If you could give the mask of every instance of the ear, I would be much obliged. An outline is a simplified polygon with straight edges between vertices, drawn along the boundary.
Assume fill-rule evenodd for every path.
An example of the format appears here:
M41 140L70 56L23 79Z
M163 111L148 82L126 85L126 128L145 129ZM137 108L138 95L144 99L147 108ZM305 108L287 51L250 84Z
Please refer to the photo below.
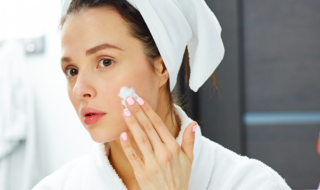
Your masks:
M159 88L163 86L165 84L166 84L169 78L169 74L167 69L165 65L161 56L159 56L154 62L155 71L159 79Z

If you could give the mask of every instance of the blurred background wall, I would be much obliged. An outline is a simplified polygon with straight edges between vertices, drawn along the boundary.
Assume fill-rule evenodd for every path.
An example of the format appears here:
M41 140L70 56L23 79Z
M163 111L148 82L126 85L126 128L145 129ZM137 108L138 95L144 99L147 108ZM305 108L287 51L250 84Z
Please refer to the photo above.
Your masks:
M204 86L196 93L192 92L183 81L184 71L180 70L180 81L175 90L177 95L185 99L186 110L188 114L198 121L201 127L203 135L240 154L260 160L274 169L283 177L292 189L316 189L320 181L320 157L317 153L316 149L320 128L320 7L320 1L316 0L303 1L299 0L227 0L205 0L217 17L222 27L222 36L226 51L224 59L216 71L218 90L212 87L212 79L208 80Z
M26 56L25 63L27 67L26 73L30 79L34 102L33 106L36 138L37 145L35 153L37 160L37 166L34 171L31 184L37 183L41 179L58 169L68 161L89 152L93 141L82 125L68 97L65 77L61 70L60 63L61 54L60 43L60 35L58 27L60 16L60 1L54 0L12 0L8 1L0 0L0 41L5 41L11 39L27 39L45 36L45 44L44 53L29 55ZM12 167L18 163L24 163L23 156L26 152L25 148L27 140L20 142L20 147L7 157L10 160L8 168L2 170L7 171L5 181L1 183L0 190L19 190L21 186L21 182L17 173L22 173L22 167L16 172L12 172ZM32 189L25 186L22 189Z
M231 150L239 154L258 159L275 169L287 182L292 189L315 189L320 181L320 158L316 151L316 144L320 129L320 100L319 96L320 88L320 37L320 2L316 0L303 1L299 0L270 0L266 1L258 0L205 0L219 20L222 27L222 37L225 45L226 53L223 61L216 71L218 90L213 87L210 78L197 93L192 92L184 82L184 69L180 70L178 83L174 91L177 96L184 99L185 110L189 116L199 122L203 135ZM12 0L8 1L0 0L0 41L11 39L21 39L45 36L45 53L26 56L27 73L31 82L34 102L33 106L37 145L36 150L37 163L38 168L32 183L36 183L41 179L58 169L68 161L89 152L93 142L81 124L68 98L66 88L66 80L60 68L60 34L58 30L60 15L60 1L50 0ZM24 155L26 140L21 142L20 147L5 159L12 159L12 164L23 160L22 156L14 160L13 155ZM5 190L19 189L19 183L12 179L17 178L14 173L6 172L6 177L12 181L7 183ZM9 166L5 171L11 171Z

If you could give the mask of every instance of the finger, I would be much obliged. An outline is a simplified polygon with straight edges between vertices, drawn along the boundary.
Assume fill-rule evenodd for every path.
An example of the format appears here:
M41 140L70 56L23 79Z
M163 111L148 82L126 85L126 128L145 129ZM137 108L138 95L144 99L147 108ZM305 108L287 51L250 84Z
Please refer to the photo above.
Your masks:
M168 144L172 143L176 143L176 141L162 120L149 104L144 100L141 98L140 98L136 101L141 102L143 102L143 104L141 104L141 107L144 112L147 116L153 125L160 138L164 143Z
M125 121L129 128L138 146L146 161L153 161L154 159L154 153L152 149L152 147L148 139L148 138L141 128L134 116L131 113L129 109L124 109L123 113L122 114L125 120Z
M151 143L154 150L160 148L160 146L163 146L163 144L158 134L150 120L147 116L142 109L139 104L141 103L143 104L142 99L139 100L139 103L138 103L131 97L130 97L126 100L128 105L127 106L128 108L135 117L139 123L141 127L147 135Z
M134 170L138 172L143 171L145 165L142 159L138 156L136 152L132 146L129 138L126 132L122 132L124 133L121 133L120 138L121 144L125 153L125 154L132 166Z
M181 148L183 151L188 157L191 163L192 163L193 159L193 152L195 140L195 131L198 126L196 122L191 122L187 127L184 132L183 134L183 138L181 146Z

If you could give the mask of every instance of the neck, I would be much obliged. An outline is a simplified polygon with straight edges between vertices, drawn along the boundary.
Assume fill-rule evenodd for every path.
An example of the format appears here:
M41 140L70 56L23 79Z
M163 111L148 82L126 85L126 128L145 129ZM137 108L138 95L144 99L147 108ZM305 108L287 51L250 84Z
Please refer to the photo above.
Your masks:
M111 164L118 174L128 189L140 189L135 177L133 169L125 154L123 150L119 139L110 142L110 153L108 157ZM181 127L181 123L180 119L174 110L173 113L169 114L170 110L166 103L162 105L158 103L157 107L156 112L160 117L174 138L178 137ZM128 131L128 137L130 140L131 144L139 156L142 157L142 154L131 133ZM162 101L157 101L160 102Z

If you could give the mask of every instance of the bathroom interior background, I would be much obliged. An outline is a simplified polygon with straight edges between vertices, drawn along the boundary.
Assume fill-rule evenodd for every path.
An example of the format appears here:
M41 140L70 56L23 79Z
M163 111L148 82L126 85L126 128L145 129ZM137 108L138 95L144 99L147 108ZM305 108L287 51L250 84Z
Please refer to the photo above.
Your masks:
M207 0L206 2L216 15L222 27L222 36L226 49L226 53L223 61L216 71L218 90L213 89L210 79L197 93L193 93L183 81L184 69L180 71L178 83L174 91L177 96L184 96L186 106L185 110L191 117L199 122L203 135L220 144L240 154L261 160L277 171L287 182L292 189L316 189L320 181L320 157L315 150L320 129L320 100L319 96L320 88L320 24L320 2L316 0L303 1L293 0L270 0L266 1L260 0ZM0 41L11 39L21 39L45 36L45 53L27 56L25 62L34 93L35 127L37 131L37 164L39 171L36 178L41 179L59 168L70 160L90 152L91 148L94 143L81 124L67 95L65 78L60 68L60 34L58 27L60 16L60 1L54 0L12 0L8 1L0 0ZM10 176L5 174L1 175L0 166L0 178L5 179Z
M45 50L43 54L28 55L25 60L27 67L26 73L30 78L30 82L33 89L34 100L35 124L37 144L36 150L38 162L37 163L38 168L33 168L38 171L35 178L41 179L59 168L71 159L78 157L89 152L93 142L89 135L84 129L68 97L66 89L66 80L61 70L60 65L61 52L60 45L60 34L58 28L60 14L60 1L54 0L14 0L6 1L0 0L0 41L12 39L22 39L35 38L45 36ZM8 173L7 175L0 175L3 179L14 177ZM22 159L16 162L24 162L23 157ZM18 190L15 186L11 190ZM19 183L14 184L19 185Z

